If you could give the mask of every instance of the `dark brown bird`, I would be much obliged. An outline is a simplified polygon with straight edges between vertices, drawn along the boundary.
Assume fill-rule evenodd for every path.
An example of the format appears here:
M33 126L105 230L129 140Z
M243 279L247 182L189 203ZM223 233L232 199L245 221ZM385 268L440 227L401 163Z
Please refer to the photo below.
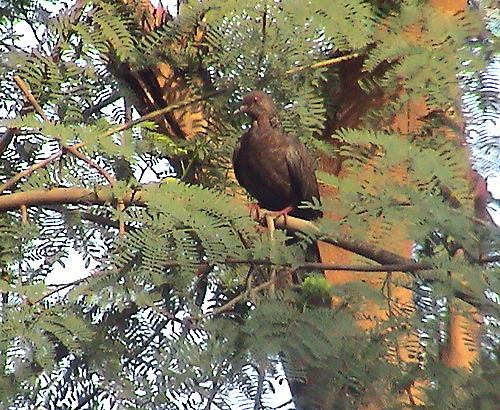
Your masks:
M277 211L304 219L315 219L321 216L320 210L296 208L302 201L313 202L314 197L319 200L318 186L314 171L314 164L305 147L296 137L285 133L275 118L276 110L272 97L263 91L253 91L244 97L239 112L243 112L250 116L253 121L250 129L243 134L234 151L233 162L236 177L239 182L258 202L259 206L272 211Z

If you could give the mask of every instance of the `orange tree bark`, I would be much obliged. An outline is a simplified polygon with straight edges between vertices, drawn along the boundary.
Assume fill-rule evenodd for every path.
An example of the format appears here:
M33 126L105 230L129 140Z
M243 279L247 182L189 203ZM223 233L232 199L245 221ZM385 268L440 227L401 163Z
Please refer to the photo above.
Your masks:
M340 93L343 98L342 108L336 118L329 122L326 129L327 135L340 128L358 128L364 116L369 110L380 108L389 103L394 96L384 94L379 88L369 93L364 92L358 84L363 75L362 69L363 57L345 61L341 67L342 89ZM466 310L456 308L457 301L450 301L447 342L441 347L441 359L444 364L456 368L469 368L471 363L477 358L479 339L477 310L470 308ZM391 300L387 309L366 299L363 309L358 312L356 320L360 327L368 331L394 314L400 314L414 309L412 291L402 286L393 285L389 295ZM397 114L388 127L400 135L410 135L422 126L422 119L428 115L430 111L425 101L421 99L407 103L406 110ZM326 271L327 280L334 286L360 281L368 283L376 289L382 289L388 274L367 274L360 272L331 271ZM323 262L347 264L355 262L357 258L356 254L325 243L320 243L320 251ZM410 259L413 245L407 238L404 220L394 232L390 250ZM464 11L467 5L465 0L431 0L431 4L439 12L445 14ZM406 361L412 360L407 347L418 344L417 340L399 340L399 345L396 351L399 360ZM339 162L322 161L320 165L322 170L337 174L341 179L345 171ZM321 196L334 201L342 195L342 189L322 186ZM399 168L391 170L390 175L385 175L381 178L390 178L401 184L405 184L406 170ZM406 283L405 273L392 273L390 280L396 283ZM457 142L458 147L464 136L459 133L448 132L449 138ZM414 391L407 390L413 403L421 402ZM408 35L418 34L419 27L413 27L408 29ZM469 161L469 151L463 147L464 153L464 161ZM374 233L380 228L375 225L366 227ZM373 399L369 408L380 408ZM341 215L329 214L329 218L338 219ZM342 300L338 299L333 301L334 306L341 304ZM361 173L358 180L362 181L365 175ZM381 73L387 67L380 66Z

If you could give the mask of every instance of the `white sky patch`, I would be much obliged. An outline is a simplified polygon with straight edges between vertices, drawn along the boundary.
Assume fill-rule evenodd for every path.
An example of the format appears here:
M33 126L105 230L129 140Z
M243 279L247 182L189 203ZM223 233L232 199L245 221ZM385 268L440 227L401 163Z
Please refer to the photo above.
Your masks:
M494 175L488 176L487 182L487 186L488 190L493 198L497 200L500 200L500 175Z
M94 261L91 261L89 267L85 267L84 261L80 255L75 250L71 249L68 252L68 256L61 259L65 266L63 266L59 263L55 264L53 270L47 275L45 283L48 285L57 285L70 283L82 278L88 277L91 271L97 268L98 264Z
M29 25L25 22L20 22L15 25L15 31L20 37L13 43L23 48L29 48L38 43L32 30Z

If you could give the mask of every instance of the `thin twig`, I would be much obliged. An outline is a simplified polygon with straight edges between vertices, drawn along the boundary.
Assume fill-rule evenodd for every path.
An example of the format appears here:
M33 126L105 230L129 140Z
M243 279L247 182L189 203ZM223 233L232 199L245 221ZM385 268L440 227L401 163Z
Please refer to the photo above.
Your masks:
M70 152L74 156L80 159L86 163L90 166L96 169L100 174L104 176L104 177L112 187L116 184L116 180L103 168L87 157L76 149L75 146L69 146L62 144L64 151Z
M20 180L24 177L28 176L38 169L42 168L59 158L62 154L62 150L58 150L56 153L45 159L31 166L25 170L19 173L13 177L8 181L0 187L0 193L7 189L9 189L12 187Z
M350 59L359 57L360 56L359 52L347 55L338 57L318 62L308 66L300 67L291 69L285 72L285 74L293 74L307 70L314 69L326 66L333 65L337 64Z
M48 118L35 98L29 90L29 89L26 83L22 80L20 76L16 75L13 78L16 83L28 100L33 106L39 115L46 121L50 122Z
M194 317L194 316L187 318L191 321L197 321L212 317L213 316L218 316L228 311L237 303L243 300L247 293L243 292L237 296L233 298L225 304L216 309L211 312L198 316ZM274 286L275 282L279 279L292 275L296 269L292 270L288 270L261 284L252 289L252 292L256 293L271 287Z
M27 209L26 205L22 204L20 207L22 218L22 224L23 226L27 225L28 221L28 216Z
M104 133L102 137L108 137L131 128L143 122L148 121L177 109L185 107L208 99L220 94L227 92L231 88L225 88L204 95L200 97L194 98L184 102L176 104L172 104L144 115L136 120L130 121L120 125ZM78 149L86 145L86 142L81 142L74 145L74 148Z
M45 299L58 292L72 286L75 286L83 282L88 280L91 276L87 276L89 277L82 278L66 284L62 284L58 285L53 289L46 294L33 301L32 304L36 304L39 303Z
M62 143L60 137L54 136L60 143L63 150L69 152L76 157L82 160L90 166L94 168L105 177L112 187L116 184L116 180L104 169L83 154L79 152L75 146L69 146ZM46 122L53 123L48 118L35 98L30 91L26 83L22 79L21 77L16 75L14 78L15 82L38 113ZM11 179L8 184L13 180L18 181L22 178L21 173ZM44 162L45 160L37 164L39 168L48 164L48 162Z

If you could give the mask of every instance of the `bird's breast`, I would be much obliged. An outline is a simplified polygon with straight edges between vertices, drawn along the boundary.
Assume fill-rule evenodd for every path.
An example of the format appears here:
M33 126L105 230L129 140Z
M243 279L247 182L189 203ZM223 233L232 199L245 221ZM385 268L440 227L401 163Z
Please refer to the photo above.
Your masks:
M271 210L280 210L288 206L295 206L297 201L294 196L291 178L286 159L286 154L288 147L288 143L278 138L271 133L259 132L261 133L249 132L242 138L241 145L238 156L235 160L235 169L237 179L258 202L262 206Z

